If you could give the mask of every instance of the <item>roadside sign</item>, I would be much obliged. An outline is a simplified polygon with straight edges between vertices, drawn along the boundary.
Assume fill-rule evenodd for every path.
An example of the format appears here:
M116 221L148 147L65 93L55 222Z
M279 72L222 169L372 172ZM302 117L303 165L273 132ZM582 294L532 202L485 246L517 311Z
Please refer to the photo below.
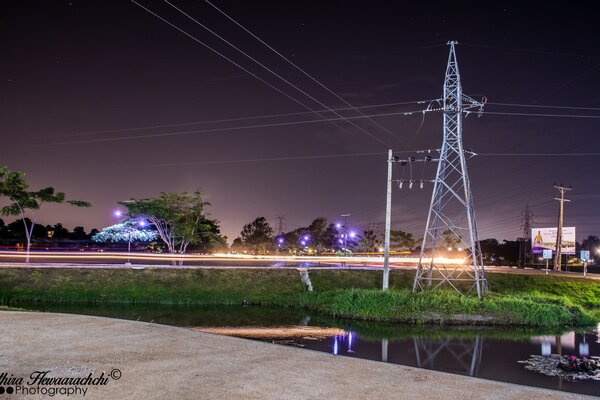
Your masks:
M551 250L543 250L543 259L544 259L548 260L553 258L552 255L553 251Z
M590 251L586 250L581 250L580 253L580 260L586 262L584 261L589 261L590 257Z

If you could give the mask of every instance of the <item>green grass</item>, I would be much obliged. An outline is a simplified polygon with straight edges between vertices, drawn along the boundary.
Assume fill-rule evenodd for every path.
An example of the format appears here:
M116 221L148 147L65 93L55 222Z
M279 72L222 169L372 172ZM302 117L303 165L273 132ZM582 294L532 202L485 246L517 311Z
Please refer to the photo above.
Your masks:
M445 290L412 294L411 290L413 271L391 271L391 290L384 292L378 290L381 280L381 271L323 270L310 271L310 277L316 292L305 293L297 270L201 269L147 269L143 270L78 268L60 269L0 269L0 304L11 306L34 302L45 303L118 303L186 305L205 304L256 304L303 308L327 315L345 318L427 324L504 325L547 327L580 326L592 324L600 320L600 283L592 280L488 273L489 283L493 291L483 300Z

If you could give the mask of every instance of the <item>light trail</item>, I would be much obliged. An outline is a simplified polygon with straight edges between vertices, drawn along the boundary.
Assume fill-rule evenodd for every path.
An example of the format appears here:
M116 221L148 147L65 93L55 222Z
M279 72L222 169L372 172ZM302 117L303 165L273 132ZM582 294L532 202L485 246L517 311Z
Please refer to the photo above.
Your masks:
M36 251L29 254L29 259L72 260L125 260L179 262L224 262L241 261L253 263L270 262L276 263L281 262L298 263L313 263L357 265L372 264L383 264L383 256L340 257L332 256L269 256L233 254L197 255L187 254L132 253L120 252L66 252ZM0 259L26 258L28 253L19 251L0 251ZM402 264L415 264L419 262L419 257L390 257L390 262ZM455 265L465 264L465 258L455 258L437 257L434 262ZM429 263L432 259L424 258L422 263Z

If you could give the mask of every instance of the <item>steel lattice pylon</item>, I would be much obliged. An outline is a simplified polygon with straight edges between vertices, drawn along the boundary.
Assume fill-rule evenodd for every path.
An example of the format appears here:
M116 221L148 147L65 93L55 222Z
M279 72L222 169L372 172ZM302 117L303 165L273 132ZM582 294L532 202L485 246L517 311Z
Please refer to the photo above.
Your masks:
M462 94L460 76L455 51L456 42L450 41L450 51L444 84L443 107L443 141L425 230L422 243L419 263L413 286L413 291L437 288L446 284L461 292L470 292L475 287L478 297L482 297L487 288L473 205L473 198L470 185L462 139L462 118L473 110L481 111L484 104ZM448 247L458 249L458 245L467 253L466 262L460 265L448 265L440 258Z

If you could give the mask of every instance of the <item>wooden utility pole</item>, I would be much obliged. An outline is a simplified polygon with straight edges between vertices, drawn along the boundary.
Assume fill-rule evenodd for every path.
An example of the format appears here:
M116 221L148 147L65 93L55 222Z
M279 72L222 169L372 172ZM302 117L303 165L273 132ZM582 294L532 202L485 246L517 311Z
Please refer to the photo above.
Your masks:
M554 188L558 189L560 193L560 198L553 198L559 202L559 207L558 224L557 231L556 248L554 264L554 271L561 271L561 264L562 256L561 252L562 240L562 236L564 216L564 201L569 202L570 200L564 198L565 192L572 190L572 186L566 187L561 185L554 184Z

